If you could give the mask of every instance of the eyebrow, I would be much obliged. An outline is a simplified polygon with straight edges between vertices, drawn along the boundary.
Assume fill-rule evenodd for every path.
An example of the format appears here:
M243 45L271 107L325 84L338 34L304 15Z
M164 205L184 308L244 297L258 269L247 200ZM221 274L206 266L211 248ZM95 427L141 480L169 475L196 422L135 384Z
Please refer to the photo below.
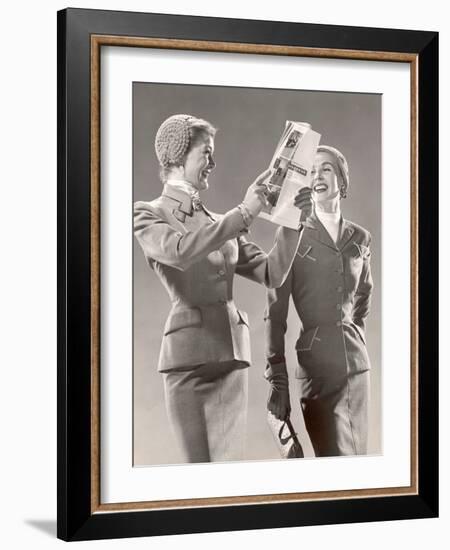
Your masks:
M322 162L318 165L313 165L312 169L314 170L318 166L326 167L324 166L328 165L331 166L334 170L335 166L332 162L328 161L323 161L325 162Z

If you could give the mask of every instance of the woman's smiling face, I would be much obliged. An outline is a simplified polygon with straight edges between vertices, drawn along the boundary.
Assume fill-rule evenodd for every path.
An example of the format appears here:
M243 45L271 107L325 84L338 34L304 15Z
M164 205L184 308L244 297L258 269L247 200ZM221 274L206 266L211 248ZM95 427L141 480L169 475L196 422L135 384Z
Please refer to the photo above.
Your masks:
M184 179L199 191L206 190L208 187L208 178L215 165L213 158L214 148L214 141L213 137L205 133L199 137L186 156L184 164Z
M320 152L316 155L311 172L312 182L312 195L315 202L321 202L333 199L340 194L341 177L334 156L328 152Z

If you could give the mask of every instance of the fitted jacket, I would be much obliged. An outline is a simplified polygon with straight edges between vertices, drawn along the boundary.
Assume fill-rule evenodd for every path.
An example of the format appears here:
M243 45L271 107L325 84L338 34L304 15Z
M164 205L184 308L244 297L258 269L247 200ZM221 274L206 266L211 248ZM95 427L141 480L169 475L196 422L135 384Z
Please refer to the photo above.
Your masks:
M290 272L283 285L279 289L269 290L265 317L266 323L266 354L269 364L285 362L284 340L290 295L301 322L301 330L296 345L298 364L296 374L298 378L325 376L332 374L342 375L369 370L370 364L365 343L365 320L369 312L372 288L372 279L370 271L370 234L360 226L341 218L340 240L335 244L314 213L305 224L301 242Z
M151 202L136 202L134 209L134 225L135 235L151 268L155 271L169 295L171 307L164 329L158 367L159 371L193 367L201 364L234 361L242 362L248 365L251 361L248 322L247 314L237 309L233 301L233 278L236 273L270 287L279 286L283 283L292 264L299 242L301 232L285 228L280 229L274 248L267 254L245 237L246 227L240 210L236 207L223 215L212 214L205 209L193 210L190 195L166 184L162 196Z

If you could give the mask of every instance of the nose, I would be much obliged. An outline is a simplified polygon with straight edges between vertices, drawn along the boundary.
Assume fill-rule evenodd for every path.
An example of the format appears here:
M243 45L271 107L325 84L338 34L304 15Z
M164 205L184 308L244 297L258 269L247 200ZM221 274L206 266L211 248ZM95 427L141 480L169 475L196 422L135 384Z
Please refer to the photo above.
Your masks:
M212 169L215 168L216 164L212 156L209 157L208 168Z
M319 180L323 178L322 177L323 173L321 169L319 169L321 168L317 169L313 175L313 181Z

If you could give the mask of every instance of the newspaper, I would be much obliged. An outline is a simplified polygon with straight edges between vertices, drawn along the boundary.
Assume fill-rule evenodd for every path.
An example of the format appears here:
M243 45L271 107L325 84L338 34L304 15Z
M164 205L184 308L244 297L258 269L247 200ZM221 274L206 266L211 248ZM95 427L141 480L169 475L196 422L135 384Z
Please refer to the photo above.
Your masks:
M267 191L266 196L268 204L262 211L259 216L279 225L297 229L300 221L301 211L294 204L294 199L300 189L305 186L310 187L311 177L310 173L321 135L311 129L311 125L303 122L286 121L285 129L278 144L269 167L272 169L272 174L267 184Z

